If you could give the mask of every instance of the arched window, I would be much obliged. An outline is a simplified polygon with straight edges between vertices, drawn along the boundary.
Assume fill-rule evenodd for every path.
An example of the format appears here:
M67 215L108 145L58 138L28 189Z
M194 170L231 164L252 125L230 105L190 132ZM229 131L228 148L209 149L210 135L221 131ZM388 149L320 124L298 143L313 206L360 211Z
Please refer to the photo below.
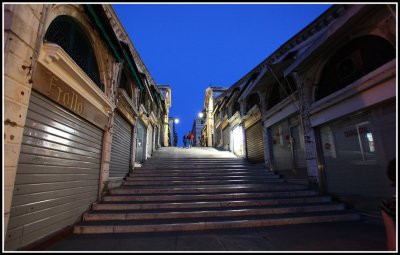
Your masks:
M320 82L315 94L315 101L319 100L343 88L362 77L395 58L395 48L386 40L380 37L372 35L366 35L358 38L352 41L337 51L326 64L322 72Z
M99 72L96 57L86 34L78 23L71 16L61 15L56 18L50 25L45 35L45 41L55 43L61 47L92 80L100 89L104 91L104 86L99 77Z
M257 93L253 93L255 94L250 95L247 100L246 105L246 114L254 105L259 104L259 97Z
M279 86L278 84L274 84L272 89L271 89L269 93L265 98L265 104L266 110L268 110L270 109L281 101L281 95L280 91Z
M119 87L125 90L130 98L132 98L132 91L131 84L130 80L127 75L126 75L124 70L122 70L121 73L120 81L119 83Z
M290 77L285 78L287 79L281 79L280 84L276 83L274 84L270 90L270 92L266 95L265 100L265 106L267 111L282 101L290 95L297 90L294 80Z
M240 112L240 103L239 102L235 102L233 105L232 110L232 114L233 116L236 112Z

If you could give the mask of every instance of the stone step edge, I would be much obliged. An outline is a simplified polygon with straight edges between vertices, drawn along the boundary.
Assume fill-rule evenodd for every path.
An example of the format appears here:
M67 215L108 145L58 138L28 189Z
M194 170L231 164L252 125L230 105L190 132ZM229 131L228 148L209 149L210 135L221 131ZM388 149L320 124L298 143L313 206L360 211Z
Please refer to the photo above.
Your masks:
M231 199L256 198L274 198L287 197L310 196L314 196L319 194L319 192L314 190L299 190L297 191L282 191L258 193L220 193L199 195L193 194L185 195L187 194L169 195L139 195L135 194L121 195L107 195L103 197L103 201L107 201L111 202L120 200L121 201L158 201L169 200L173 201L196 200L201 200L206 198L211 200L227 198L225 199Z
M345 205L342 203L331 203L327 204L320 204L298 205L282 206L271 208L252 208L248 209L244 208L237 209L221 210L184 211L182 212L177 211L171 212L145 212L143 213L139 212L135 213L127 212L99 212L93 211L84 215L84 221L94 221L117 220L139 220L162 219L192 218L213 217L230 217L260 215L280 214L312 212L331 211L339 211L345 209Z
M352 221L360 219L360 215L355 213L347 213L340 215L307 216L284 218L259 220L252 220L220 222L205 222L189 223L167 224L141 225L110 225L90 226L78 225L74 226L73 231L74 234L89 234L112 233L127 233L150 232L182 231L204 230L217 229L242 228L251 227L261 227L277 225L302 224L309 223L334 222L341 221Z
M156 185L180 187L176 185L178 185L182 184L195 185L199 184L204 185L230 184L253 184L276 183L281 183L286 181L283 179L270 179L262 180L258 179L260 180L221 180L215 181L203 180L199 181L193 180L195 181L183 180L184 181L177 180L171 181L173 180L125 180L123 181L123 185L141 186L147 186L145 185L151 186Z
M303 185L298 185L292 184L294 185L276 186L271 186L261 188L259 187L245 187L241 188L223 187L218 187L196 188L190 188L160 189L161 188L153 189L149 188L145 189L133 189L128 186L125 186L122 188L119 187L114 189L109 190L109 194L113 195L114 194L171 194L194 193L203 194L221 192L241 192L256 191L260 192L265 191L280 191L308 189Z
M186 202L172 203L168 202L158 203L114 203L110 202L106 203L96 203L92 205L92 210L129 210L152 209L157 209L180 208L193 208L214 207L218 207L249 206L254 206L281 205L285 203L304 203L327 202L331 202L332 198L329 196L312 196L310 197L305 197L285 198L265 200L258 200L254 201L248 200L240 201L242 200L233 201L227 200L223 201L205 202Z

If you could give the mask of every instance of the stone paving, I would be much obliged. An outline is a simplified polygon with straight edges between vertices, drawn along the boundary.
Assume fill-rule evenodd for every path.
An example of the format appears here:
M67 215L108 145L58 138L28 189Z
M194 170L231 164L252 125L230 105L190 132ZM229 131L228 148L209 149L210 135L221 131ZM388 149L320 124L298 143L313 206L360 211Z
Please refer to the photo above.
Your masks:
M178 251L190 251L194 252L211 251L215 252L232 251L295 251L301 252L308 251L386 251L386 238L383 226L356 221L348 222L307 224L295 225L275 226L259 228L204 231L151 233L115 234L70 235L66 238L51 245L44 251L128 251L132 252L149 251L165 252Z

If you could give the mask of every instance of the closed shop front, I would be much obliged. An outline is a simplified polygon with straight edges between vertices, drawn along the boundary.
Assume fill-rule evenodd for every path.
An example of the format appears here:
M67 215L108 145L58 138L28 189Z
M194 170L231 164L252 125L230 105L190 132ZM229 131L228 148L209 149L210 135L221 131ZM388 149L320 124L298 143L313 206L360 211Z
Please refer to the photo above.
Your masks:
M113 129L113 134L111 152L111 157L109 173L109 178L117 178L121 179L125 177L128 173L130 169L131 163L132 127L129 122L124 119L120 113L116 112L115 115Z
M243 157L244 152L244 145L243 147L244 141L243 130L242 125L236 125L232 130L231 137L230 135L231 145L232 151L236 156Z
M136 146L136 150L135 161L140 163L145 161L145 150L146 134L146 130L144 126L140 120L138 120L137 125Z
M261 121L257 121L257 122L246 129L246 139L247 157L250 162L255 163L260 163L264 162L264 148L263 135Z
M301 122L299 116L296 116L291 118L283 120L277 124L273 125L270 129L272 141L272 158L274 171L279 172L284 178L307 178L307 171L305 155L305 147L304 134Z
M158 148L160 143L159 142L159 129L156 125L155 130L155 149L156 149Z
M390 196L394 193L394 189L386 175L387 165L390 160L396 157L396 129L395 116L396 112L395 103L393 102L379 105L369 110L325 124L320 127L320 135L322 152L323 156L325 184L326 191L352 203L358 209L365 211L379 211L379 205L381 200Z
M230 138L229 133L230 135L230 131L229 124L225 129L224 127L222 134L223 132L223 149L227 151L229 150Z
M222 138L223 140L222 135L222 124L218 126L217 127L215 130L215 146L217 147L221 147L223 146L222 141L223 143Z
M153 128L151 124L148 125L147 138L146 149L147 153L146 158L151 157L153 148Z
M91 204L97 200L102 147L103 131L89 122L32 90L24 131L21 150L17 170L6 240L8 247L19 247L57 231L80 220L83 213L90 208Z

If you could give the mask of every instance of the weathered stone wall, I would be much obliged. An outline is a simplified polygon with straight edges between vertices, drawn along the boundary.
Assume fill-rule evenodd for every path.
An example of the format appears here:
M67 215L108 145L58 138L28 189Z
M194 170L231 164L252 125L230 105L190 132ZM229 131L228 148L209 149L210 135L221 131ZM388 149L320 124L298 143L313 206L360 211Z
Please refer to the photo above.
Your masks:
M25 5L15 4L6 4L4 7L4 50L3 54L5 63L4 70L4 169L4 232L7 228L17 167L28 106L32 86L30 81L32 73L32 61L34 57L34 53L38 38L39 24L41 20L44 6L40 4Z

